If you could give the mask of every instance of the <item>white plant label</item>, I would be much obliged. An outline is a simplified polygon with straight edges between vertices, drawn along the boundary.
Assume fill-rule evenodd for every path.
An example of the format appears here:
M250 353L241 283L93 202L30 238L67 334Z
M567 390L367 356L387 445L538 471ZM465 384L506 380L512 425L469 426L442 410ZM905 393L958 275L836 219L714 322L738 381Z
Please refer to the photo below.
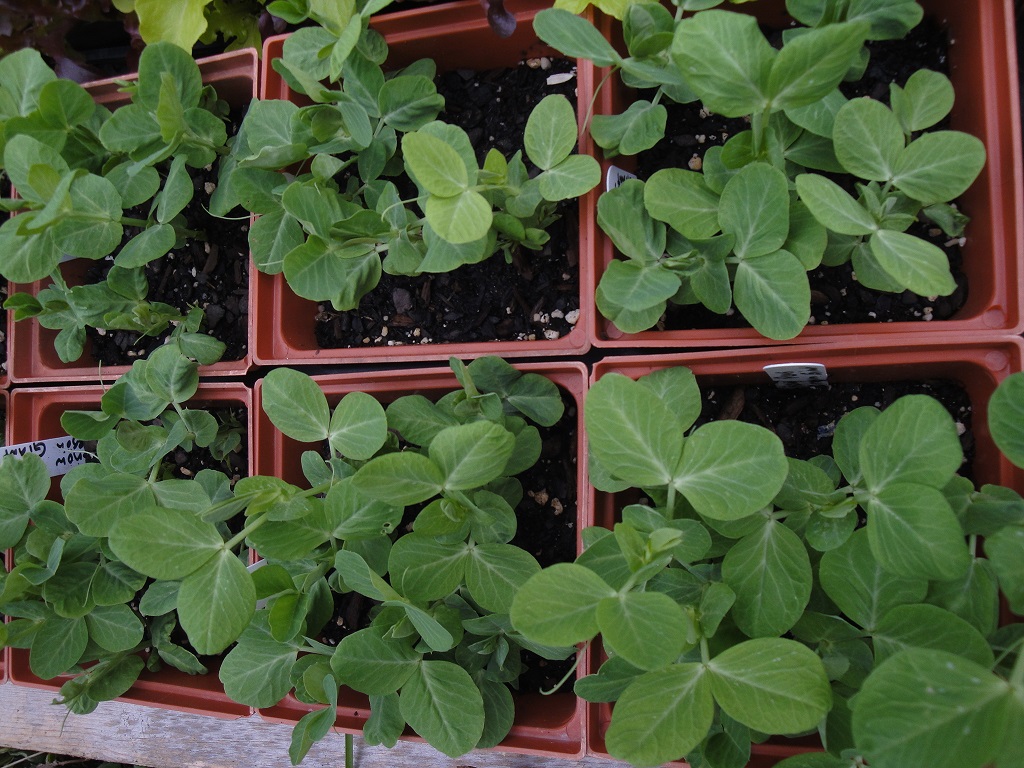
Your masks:
M10 446L0 447L0 460L8 455L23 456L30 453L35 454L42 458L46 466L50 477L65 475L70 468L85 463L89 454L84 449L84 443L72 437L63 436L44 440L24 443Z
M767 365L763 369L779 389L791 388L802 388L825 385L829 382L825 365L817 363L783 363Z
M621 185L625 180L638 178L638 176L613 165L608 168L606 175L606 191L609 191Z

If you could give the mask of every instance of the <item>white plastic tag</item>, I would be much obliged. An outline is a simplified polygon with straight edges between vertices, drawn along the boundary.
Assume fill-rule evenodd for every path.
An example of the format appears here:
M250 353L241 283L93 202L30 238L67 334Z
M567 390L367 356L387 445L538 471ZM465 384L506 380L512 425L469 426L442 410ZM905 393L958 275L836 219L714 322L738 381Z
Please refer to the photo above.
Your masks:
M35 454L42 458L46 466L50 477L65 475L70 468L85 463L88 455L84 450L84 442L68 436L54 438L8 446L0 447L0 458L10 455L21 456L31 453Z
M802 388L827 385L828 381L827 370L825 365L817 363L784 363L767 365L763 368L778 388Z
M613 165L608 168L606 175L606 191L616 188L622 184L626 179L636 179L638 176Z

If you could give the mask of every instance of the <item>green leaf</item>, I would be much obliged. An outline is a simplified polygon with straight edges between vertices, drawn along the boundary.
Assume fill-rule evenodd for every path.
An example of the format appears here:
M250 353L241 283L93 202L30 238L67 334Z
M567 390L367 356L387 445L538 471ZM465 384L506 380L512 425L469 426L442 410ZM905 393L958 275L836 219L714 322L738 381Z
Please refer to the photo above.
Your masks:
M644 187L644 204L652 217L668 224L687 238L699 239L712 237L720 231L719 218L720 197L706 185L702 174L676 168L670 168L655 172Z
M859 464L868 488L876 492L891 482L916 483L938 488L945 486L959 468L964 458L952 417L939 402L925 395L911 395L900 398L876 418L864 434L859 446Z
M511 455L515 442L514 436L498 424L486 421L478 421L473 423L445 428L434 437L429 446L429 458L443 471L445 490L463 490L482 486L500 476Z
M782 486L789 468L781 442L774 434L763 428L739 422L719 421L703 425L685 440L682 457L671 481L700 514L715 520L737 520L758 511L769 503Z
M485 609L497 613L508 613L511 609L512 601L516 592L530 576L540 572L540 567L532 555L517 547L505 544L493 543L478 545L470 549L465 560L465 579L467 587L475 602Z
M526 154L533 163L546 172L563 162L571 153L577 142L576 117L573 107L565 97L559 94L551 94L543 98L531 112L526 124L524 135L524 143Z
M952 200L965 192L983 168L986 157L984 145L980 139L965 133L954 131L940 131L922 135L907 146L899 156L892 174L894 184L901 191L924 205Z
M33 507L45 498L49 490L50 481L46 467L42 459L33 453L20 458L10 456L0 459L0 547L8 548L16 546L25 534Z
M900 285L922 296L948 295L957 289L956 283L951 273L948 258L944 252L935 245L909 234L886 229L876 231L869 241L872 254L881 268Z
M110 533L110 545L119 558L135 570L156 579L167 580L180 579L197 570L223 551L223 540L213 525L203 521L190 512L165 508L151 507L120 518L114 525Z
M587 396L584 416L591 451L607 470L617 477L627 479L638 487L665 486L672 480L676 466L682 453L682 430L675 427L672 414L661 400L649 389L621 375L613 374L601 378L591 388Z
M732 613L738 627L749 637L782 636L794 626L806 608L811 595L812 579L811 563L804 545L799 536L779 522L769 522L757 531L744 537L729 550L722 562L722 579L735 593L736 598Z
M606 737L609 754L639 767L657 766L687 754L706 737L713 721L714 711L710 677L702 664L675 664L667 669L649 673L638 678L627 687L617 701Z
M429 224L440 237L454 245L473 242L486 236L493 218L491 204L479 193L472 190L466 190L453 197L429 197L426 202L425 211Z
M836 115L833 133L833 140L837 158L847 171L865 179L888 183L895 175L897 166L901 159L905 142L902 129L899 122L890 110L880 102L870 99L853 99L843 106Z
M708 110L727 117L741 117L763 111L770 101L768 83L773 62L777 55L759 29L757 20L751 15L712 10L679 22L671 50L673 60L685 76L687 82L699 96Z
M784 340L796 337L803 329L810 317L810 288L804 265L793 255L783 249L761 257L742 260L736 268L733 296L737 308L758 332L770 339Z
M118 267L131 268L144 266L150 262L164 255L174 246L176 238L173 227L167 224L160 224L146 229L127 243L116 256L115 263Z
M770 165L758 162L746 166L728 181L721 195L719 217L722 231L735 237L734 251L739 258L745 260L777 252L787 240L789 225L789 200L787 180L783 173Z
M742 642L721 653L707 664L715 699L725 713L742 724L764 733L793 734L816 727L825 717L832 705L832 692L821 661L814 652L796 641L777 638L764 638Z
M1024 551L1024 528L1017 526L1007 526L985 540L985 550L998 577L1000 586L1014 612L1019 613L1024 609L1024 577L1020 569L1021 556Z
M663 104L655 104L645 100L638 100L631 103L622 113L615 115L594 115L591 121L591 134L596 144L610 153L632 155L652 148L665 134L667 119L667 110Z
M543 172L537 179L541 193L545 200L554 201L573 199L584 195L600 183L601 177L601 168L596 159L587 155L573 155L565 159L552 168Z
M371 458L384 444L387 437L387 420L383 408L375 398L362 392L350 392L343 397L332 414L328 436L328 440L333 450L348 458L362 460Z
M90 638L104 649L113 653L130 650L136 647L143 639L143 624L129 606L123 605L97 606L85 617Z
M868 211L864 207L837 184L829 179L816 174L801 174L796 177L796 188L800 199L818 221L833 232L848 235L867 235L877 230L878 226Z
M454 197L467 190L470 182L467 168L458 152L442 140L426 133L411 133L404 136L402 140L403 155L407 166L414 177L430 194L445 197Z
M315 442L327 439L330 433L330 412L326 398L319 386L307 375L288 368L278 368L269 372L262 381L262 407L275 426L286 435L302 442Z
M29 661L30 671L42 680L49 680L68 671L78 663L88 644L88 632L85 619L80 617L72 619L51 615L43 621L33 636Z
M668 596L657 592L627 592L600 601L597 608L597 622L604 641L611 650L635 667L644 670L661 670L676 661L684 649L686 634L686 619L680 606Z
M787 41L773 63L767 85L773 109L787 109L809 105L827 96L842 80L860 53L869 26L864 22L833 24L814 30Z
M172 346L166 345L151 353L144 363L144 379L148 392L168 403L182 403L190 399L197 391L199 384L198 365L184 356Z
M450 544L413 532L400 537L391 550L388 566L393 586L407 598L419 601L429 601L439 599L453 592L462 584L467 556L467 545L463 542Z
M873 767L895 768L911 764L934 765L980 766L991 763L995 759L1007 728L1013 689L983 667L953 654L940 651L914 649L901 652L882 663L867 680L853 702L853 732L859 749Z
M381 697L370 696L370 705L371 713L363 728L363 737L368 746L383 745L389 748L394 747L406 727L406 723L400 712L399 698L397 694L393 693Z
M482 696L469 674L459 666L447 661L422 661L402 689L399 697L401 714L412 728L433 746L450 757L457 757L473 749L482 736L484 727L484 708Z
M444 98L438 94L432 79L419 75L401 75L385 82L378 93L378 105L382 121L399 132L415 132L428 122L435 119L444 105Z
M204 10L211 0L189 0L169 5L159 0L135 0L134 9L139 18L139 32L145 41L166 41L159 44L161 48L168 46L177 51L189 52L206 30L208 23L205 17ZM172 70L164 66L170 71L174 72L176 79L182 76L183 69ZM140 82L142 79L142 62L140 61ZM151 42L147 49L153 47L158 42ZM199 81L197 67L194 80ZM151 63L146 68L159 66Z
M941 492L927 486L911 483L894 482L888 485L867 502L868 523L867 528L872 551L884 569L892 573L906 577L951 580L962 576L969 567L971 559L960 524Z
M862 529L853 534L844 545L825 553L822 557L819 568L819 578L824 591L849 619L870 632L874 631L884 616L897 606L921 602L928 589L927 579L921 578L909 578L897 577L883 570L871 553L867 532Z
M331 676L326 676L325 689L330 691L333 701L330 706L309 712L302 716L293 728L289 749L289 755L292 765L298 765L308 753L309 749L328 734L335 723L337 713L336 709L337 689L332 683L328 688L327 683Z
M444 486L445 472L427 457L417 453L406 451L376 457L360 468L353 479L354 486L368 496L398 506L420 503L438 494Z
M1013 463L1019 467L1024 467L1024 373L1016 373L1003 380L992 394L988 407L988 424L992 437L1000 451Z
M622 59L611 45L591 23L568 11L558 8L549 8L537 13L533 23L534 29L539 37L565 55L570 57L590 59L596 66L602 67L620 63Z
M992 650L980 632L965 621L946 610L933 605L920 604L897 606L888 612L872 633L872 639L876 665L899 652L908 648L932 649L953 653L989 669L994 662Z
M231 551L222 550L183 580L179 592L177 609L180 623L198 654L219 654L238 638L249 623L255 610L256 596L252 578L245 567Z
M269 631L266 612L259 612L240 637L237 644L225 657L220 669L219 678L224 685L225 691L233 700L255 707L270 707L279 702L292 686L290 676L297 654L296 645L275 641Z
M510 614L514 627L531 641L553 646L567 646L588 640L598 633L596 614L598 604L603 598L615 596L615 591L590 569L576 564L560 563L549 567L531 577L515 595Z
M91 585L91 596L98 606L110 606L130 602L145 584L146 578L123 563L115 560L110 560L101 564L95 572Z
M649 308L656 310L659 316L665 310L666 301L674 296L680 289L680 277L661 263L647 264L636 261L612 260L599 281L602 298L602 311L608 306L625 308L635 311L642 311Z
M376 628L367 628L356 632L344 638L331 658L331 667L341 683L369 695L383 695L398 691L417 669L422 655L412 649L407 642L385 637Z
M598 223L620 251L629 258L648 263L654 262L664 254L666 242L666 233L664 225L653 220L646 212L644 205L644 182L632 179L601 195L598 201Z
M508 734L514 724L515 712L515 704L509 688L503 683L485 680L477 682L483 698L485 719L483 735L476 745L477 749L491 748L498 745Z
M900 122L906 134L923 130L934 125L948 115L954 104L954 89L947 76L931 70L919 69L910 76L902 88L894 83L890 84L890 99L892 110Z

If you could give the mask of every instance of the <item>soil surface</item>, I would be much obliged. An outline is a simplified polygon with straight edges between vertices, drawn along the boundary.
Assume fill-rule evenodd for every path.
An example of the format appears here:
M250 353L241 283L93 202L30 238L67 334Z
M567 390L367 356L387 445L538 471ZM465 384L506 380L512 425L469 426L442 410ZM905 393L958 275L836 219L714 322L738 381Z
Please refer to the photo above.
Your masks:
M578 222L576 201L569 201L559 206L560 219L549 228L550 239L540 251L520 250L508 264L500 252L478 264L464 266L452 272L411 277L384 275L376 288L363 297L357 310L338 312L326 304L320 306L315 328L317 343L324 348L418 344L433 342L507 341L560 338L570 332L578 317ZM497 147L507 158L522 147L522 136L530 111L546 94L562 93L575 105L575 80L573 64L569 61L538 59L511 69L476 72L459 70L441 74L437 79L438 91L445 97L447 108L438 118L462 127L471 137L481 163L489 148Z
M228 346L221 360L229 361L242 359L247 352L249 251L248 246L248 220L217 219L205 211L216 182L216 170L190 169L193 174L194 197L183 213L190 228L203 232L206 239L188 238L183 246L148 264L144 269L150 287L147 299L171 304L184 314L192 306L200 306L207 313L201 331L216 337ZM172 329L154 337L141 337L132 331L106 331L89 327L87 331L94 359L107 365L124 365L146 356L165 342ZM87 279L93 281L103 280L113 263L112 259L102 262L88 272ZM140 231L136 228L126 228L125 242ZM126 214L144 218L149 210L139 210ZM240 210L229 215L240 215Z
M806 460L816 455L831 455L832 443L835 426L843 415L859 407L872 406L884 410L900 397L912 394L925 394L937 399L948 411L956 424L966 459L959 473L969 478L975 450L972 428L972 406L966 391L957 383L949 380L934 379L918 381L874 382L861 384L837 383L822 387L781 389L771 385L704 388L702 413L694 426L721 419L734 419L762 426L774 432L782 440L787 457Z
M940 320L952 317L965 303L968 288L960 251L961 240L948 238L938 228L920 221L909 232L934 244L947 254L957 288L951 296L921 297L911 292L885 293L865 288L856 281L851 263L835 267L820 267L808 273L812 293L810 325ZM847 97L868 96L888 104L890 83L903 84L916 69L927 68L948 74L948 31L931 18L926 18L905 39L897 41L876 41L868 43L872 58L863 78L855 82L842 84L841 88ZM698 103L680 105L665 101L669 116L666 136L656 146L637 157L637 175L644 180L661 168L676 167L700 170L705 152L712 146L723 145L728 138L749 128L749 121L742 118L726 118L708 112ZM662 330L749 327L749 323L733 309L725 315L718 315L699 305L670 305L658 328ZM851 179L847 178L844 185L852 191Z

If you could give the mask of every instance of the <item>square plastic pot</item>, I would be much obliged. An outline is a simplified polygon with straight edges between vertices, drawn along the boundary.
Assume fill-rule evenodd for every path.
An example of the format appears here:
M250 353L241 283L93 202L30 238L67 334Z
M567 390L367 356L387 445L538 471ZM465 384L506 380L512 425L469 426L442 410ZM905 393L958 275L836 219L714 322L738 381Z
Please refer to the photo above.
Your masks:
M584 318L594 314L590 274L595 223L596 189L579 200L579 319L571 331L558 339L405 345L332 349L319 347L314 335L314 318L318 311L318 303L295 295L282 276L257 273L250 299L250 317L254 327L254 362L263 365L281 364L378 362L400 360L445 360L452 355L469 358L487 354L516 357L583 355L590 345ZM435 58L440 72L456 69L482 70L515 66L528 57L559 55L539 41L532 29L532 19L544 4L533 1L508 4L518 20L515 32L508 38L499 38L489 27L479 3L452 3L375 17L370 25L385 36L391 52L384 69L401 67L421 58ZM270 63L281 56L285 35L267 39L264 47L262 99L291 99L303 105L303 97L292 92ZM584 122L593 91L594 71L589 62L581 61L576 72L578 124ZM590 134L582 132L578 153L594 155Z
M987 424L987 402L1000 381L1023 368L1024 344L1019 337L1004 337L985 341L908 343L895 349L885 343L863 344L838 339L835 344L694 353L607 358L594 365L591 383L612 372L636 378L662 368L684 366L692 370L702 391L714 386L771 385L763 366L780 363L820 363L826 366L830 383L878 382L941 379L957 382L965 389L972 405L972 429L975 445L973 472L976 484L995 483L1024 493L1024 472L1005 459L993 443ZM786 757L803 752L822 750L817 738L775 739L752 747L751 767L769 766ZM611 704L591 704L588 737L588 753L607 757L604 737L611 719ZM595 524L612 528L622 505L616 494L601 493L590 487ZM596 646L592 651L590 673L596 672L604 658ZM670 765L686 766L681 760Z
M11 444L9 437L9 428L7 420L9 395L5 389L0 388L0 413L3 419L3 427L2 434L5 446ZM7 673L9 666L9 648L0 649L0 684L7 681ZM7 560L7 552L0 560L5 570L9 570L10 566Z
M8 336L8 370L12 381L19 383L74 382L93 382L115 379L131 366L124 365L100 367L92 358L88 340L82 355L77 361L65 363L60 360L54 347L57 331L43 328L34 318L15 322L10 318ZM220 97L236 108L245 108L258 94L258 59L256 50L251 48L206 58L198 61L204 84L213 85ZM113 108L129 102L129 96L119 91L118 81L136 79L137 73L132 75L96 81L85 86L98 104ZM218 362L200 369L203 376L237 376L246 374L252 365L252 343L250 322L247 354L239 360ZM62 265L62 273L69 285L83 284L86 271L98 262L88 259L75 259ZM29 284L8 284L9 295L20 290L35 294L52 283L49 278ZM251 299L252 287L252 272L250 268L249 293Z
M515 722L509 734L495 750L570 758L585 754L584 734L587 711L586 703L569 691L547 696L537 693L513 694L516 708ZM367 373L331 374L313 377L325 393L332 409L347 392L361 391L372 395L385 404L405 395L418 394L434 400L460 387L450 369L422 368ZM304 450L319 450L320 445L301 443L285 436L273 426L261 407L262 381L254 386L255 416L255 469L258 474L269 475L306 487L299 459ZM569 362L518 364L517 370L545 375L573 398L580 414L587 385L587 370L581 363ZM359 733L370 714L368 696L343 687L340 693L335 726L344 732ZM577 517L576 522L577 554L580 550L579 530L592 523L584 469L586 462L582 425L580 420L576 440ZM304 704L290 694L275 706L259 710L262 716L271 721L293 723L315 707ZM588 658L584 655L578 668L581 675ZM409 730L404 738L421 740Z
M971 218L962 250L963 269L967 277L967 302L951 319L914 322L830 324L807 326L796 338L783 342L767 339L750 328L645 331L625 334L595 310L587 327L594 346L610 348L695 348L816 343L833 340L885 336L895 344L922 334L945 339L961 336L968 339L982 332L1020 333L1024 328L1024 299L1019 288L1024 277L1024 204L1020 100L1018 88L1013 0L979 0L970 4L953 0L920 0L926 14L950 30L949 69L956 96L949 127L972 134L984 142L988 159L979 177L959 199L960 208ZM599 96L598 114L619 114L632 102L633 96L616 75L609 79ZM595 231L594 269L588 273L593 281L585 289L592 295L617 249L598 226ZM789 24L781 2L771 0L748 6L765 23L776 28ZM634 158L618 157L607 163L632 171ZM603 32L614 41L616 25L603 18Z
M226 718L234 718L251 715L252 709L228 698L218 677L219 660L207 660L208 674L192 676L166 665L157 673L144 671L137 682L117 700L160 708ZM95 386L20 389L11 394L10 418L8 422L8 442L13 444L57 437L66 434L59 421L64 410L98 410L103 388ZM202 383L188 405L209 410L220 408L244 408L247 413L247 443L250 475L254 466L253 457L252 390L240 383ZM22 649L10 649L8 668L11 680L17 685L56 691L69 677L63 676L50 680L43 680L34 675L29 668L29 651ZM52 480L50 499L60 500L59 477ZM7 559L10 565L12 554L9 550Z

